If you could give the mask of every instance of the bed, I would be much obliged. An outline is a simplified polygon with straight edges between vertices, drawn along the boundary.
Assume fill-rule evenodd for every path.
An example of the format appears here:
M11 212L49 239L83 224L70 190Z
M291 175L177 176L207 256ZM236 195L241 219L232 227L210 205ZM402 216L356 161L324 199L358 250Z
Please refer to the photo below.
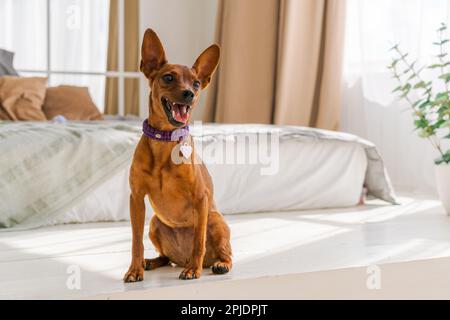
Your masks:
M392 204L396 203L395 195L381 157L373 144L354 135L293 126L193 124L191 132L196 142L197 151L208 167L214 183L217 206L223 214L228 214L346 207L359 205L363 191L369 196L380 199ZM129 196L128 173L134 149L141 135L141 121L106 121L54 123L50 122L0 122L0 231L32 228L55 224L129 220ZM150 214L152 209L147 202L147 209Z

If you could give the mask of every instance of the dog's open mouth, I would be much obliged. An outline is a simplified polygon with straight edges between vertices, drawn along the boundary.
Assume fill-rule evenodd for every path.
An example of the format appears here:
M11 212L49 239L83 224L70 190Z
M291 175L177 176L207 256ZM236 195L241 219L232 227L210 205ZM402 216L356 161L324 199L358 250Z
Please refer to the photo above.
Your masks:
M190 115L191 106L190 105L172 102L168 99L164 97L161 100L165 111L167 116L170 123L176 126L182 126L186 124L189 119Z

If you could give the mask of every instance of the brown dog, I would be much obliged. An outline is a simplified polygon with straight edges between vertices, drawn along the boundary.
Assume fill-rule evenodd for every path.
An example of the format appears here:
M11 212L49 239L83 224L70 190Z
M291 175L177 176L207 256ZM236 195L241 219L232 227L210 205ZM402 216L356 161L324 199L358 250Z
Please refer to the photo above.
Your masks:
M144 277L144 270L151 270L172 263L184 267L179 279L192 279L199 278L203 267L212 267L213 274L226 274L232 267L230 236L230 231L222 216L217 210L214 203L212 181L206 167L196 159L192 136L188 135L182 143L193 151L182 154L178 151L178 155L190 160L190 164L183 163L177 164L172 159L173 149L180 146L179 141L160 141L161 136L188 125L190 113L197 103L200 91L208 86L219 62L220 48L216 45L212 45L201 54L192 68L178 65L168 64L162 44L154 31L149 29L145 32L142 48L141 70L149 80L151 90L148 125L154 136L143 134L136 148L130 172L130 184L131 188L130 211L133 238L132 247L132 260L128 271L123 278L125 282L141 281ZM154 259L144 259L143 235L145 220L145 207L144 198L148 195L155 213L151 221L149 238L161 256Z

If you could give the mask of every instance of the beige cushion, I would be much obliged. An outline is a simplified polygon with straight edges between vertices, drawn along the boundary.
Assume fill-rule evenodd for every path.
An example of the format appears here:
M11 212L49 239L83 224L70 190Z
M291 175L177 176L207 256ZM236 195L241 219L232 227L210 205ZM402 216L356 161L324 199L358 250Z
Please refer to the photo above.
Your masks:
M42 107L45 97L47 78L38 77L22 78L20 77L6 76L0 78L0 105L2 110L0 113L0 117L4 120L24 120L45 121L46 117L42 111ZM3 119L7 117L9 119Z
M48 119L52 119L56 116L60 115L64 116L67 120L102 120L103 118L90 96L88 88L84 87L68 86L60 86L56 87L52 87L47 89L46 97L44 102L43 111Z

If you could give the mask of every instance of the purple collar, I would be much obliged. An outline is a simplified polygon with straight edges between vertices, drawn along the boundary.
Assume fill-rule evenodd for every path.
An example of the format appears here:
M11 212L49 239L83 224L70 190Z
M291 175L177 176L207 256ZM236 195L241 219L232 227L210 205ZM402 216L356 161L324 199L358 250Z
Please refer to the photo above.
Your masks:
M182 128L177 129L173 131L164 131L156 129L152 127L148 124L148 119L146 119L143 123L143 133L148 137L155 140L160 141L164 141L168 142L173 141L181 141L189 135L189 127L188 125Z

